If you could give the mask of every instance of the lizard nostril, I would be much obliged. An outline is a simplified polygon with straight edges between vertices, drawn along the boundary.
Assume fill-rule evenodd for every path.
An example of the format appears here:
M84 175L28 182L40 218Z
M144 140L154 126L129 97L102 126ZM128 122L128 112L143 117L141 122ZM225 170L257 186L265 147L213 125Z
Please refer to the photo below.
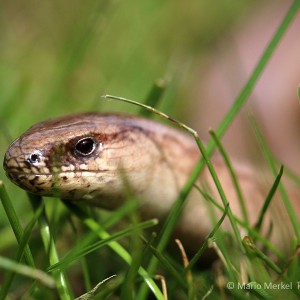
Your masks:
M40 160L39 156L36 154L32 154L29 159L31 162L36 163L34 162L39 162Z
M42 154L38 151L34 151L36 152L31 153L28 158L27 161L28 163L32 164L36 164L40 162L41 160L41 158Z

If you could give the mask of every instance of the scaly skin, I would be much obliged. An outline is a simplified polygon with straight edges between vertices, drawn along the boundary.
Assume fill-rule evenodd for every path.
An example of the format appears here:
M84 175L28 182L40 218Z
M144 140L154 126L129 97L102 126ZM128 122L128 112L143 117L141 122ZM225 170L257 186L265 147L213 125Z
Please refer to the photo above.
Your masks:
M140 212L143 218L157 217L164 220L200 155L195 141L184 133L162 124L134 116L115 114L85 113L45 121L34 125L12 144L6 153L4 161L4 167L9 178L16 184L31 193L48 196L57 196L74 201L78 200L107 209L114 209L121 205L126 199L124 191L124 174L130 185L132 190L141 200ZM186 248L192 251L197 250L214 225L210 214L213 209L219 218L222 213L217 210L194 189L190 193L184 210L178 223L175 235L180 238ZM236 165L235 169L245 198L251 225L256 222L268 190L263 191L263 184L258 183L257 173L245 166ZM264 222L264 232L268 230L271 220L274 226L271 240L282 249L288 245L293 233L288 216L280 198L275 198ZM231 178L226 167L221 159L215 159L214 165L234 214L241 218L241 210ZM198 182L221 204L218 194L208 171L204 170ZM77 150L78 142L84 140L93 144L91 153L84 155ZM231 229L227 219L222 225L223 229ZM299 204L295 207L300 217ZM243 236L246 230L241 229Z

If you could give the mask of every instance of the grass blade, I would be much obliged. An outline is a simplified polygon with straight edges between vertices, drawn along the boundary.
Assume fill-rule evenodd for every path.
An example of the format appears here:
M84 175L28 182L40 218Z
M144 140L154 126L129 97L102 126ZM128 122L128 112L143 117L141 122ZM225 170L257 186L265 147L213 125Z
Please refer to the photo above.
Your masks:
M43 284L51 288L55 287L55 282L51 276L42 271L14 261L0 256L0 267L10 271L39 281Z
M257 222L255 226L255 229L259 232L261 228L265 214L266 213L268 208L280 182L281 178L283 174L283 166L281 166L279 173L276 177L276 178L267 196L263 206L259 215L258 221Z
M28 194L29 198L34 210L35 211L41 208L42 212L38 220L41 235L45 250L49 256L49 262L51 265L59 262L59 259L53 238L51 234L50 229L45 210L41 197L30 194ZM66 279L65 275L60 271L54 271L53 274L55 280L58 293L61 300L70 300L73 298Z
M278 186L279 190L281 194L285 207L288 213L296 235L299 243L300 240L300 222L297 217L290 201L286 191L282 183L280 182L279 181ZM252 119L252 123L255 131L256 136L262 148L263 152L272 171L275 176L277 176L277 173L276 164L271 153L266 144L264 140L263 136L256 123L254 119Z
M9 196L2 181L0 181L0 195L1 201L8 218L15 235L18 242L19 243L20 243L23 235L23 230L20 223L19 219L13 206ZM26 262L29 266L34 267L34 262L29 246L27 245L24 250L24 254Z
M229 157L226 152L223 146L213 130L209 130L210 134L212 137L224 160L224 161L231 176L239 202L242 213L243 214L243 218L248 225L249 223L249 219L246 207L245 202L239 183L236 175L233 169L233 167Z
M32 230L36 223L42 211L43 210L39 209L35 213L31 222L27 225L25 229L19 245L16 257L16 261L18 264L21 260L23 256L25 250L28 245L28 243ZM14 277L15 273L16 272L13 271L6 273L4 279L0 292L0 299L6 299L7 294Z

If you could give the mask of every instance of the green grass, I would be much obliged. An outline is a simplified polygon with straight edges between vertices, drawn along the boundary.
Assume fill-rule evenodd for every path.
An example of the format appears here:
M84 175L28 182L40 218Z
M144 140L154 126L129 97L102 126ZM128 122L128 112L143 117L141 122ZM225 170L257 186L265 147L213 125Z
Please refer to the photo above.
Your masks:
M6 271L0 277L0 298L71 299L85 293L84 299L147 299L149 294L156 299L164 299L160 281L155 279L155 275L162 272L165 280L169 299L227 299L231 298L242 299L298 299L300 291L297 287L300 262L298 257L299 223L292 210L283 185L280 180L285 174L271 155L257 127L257 136L274 176L274 181L259 220L260 225L276 190L280 191L295 230L295 241L291 257L286 257L258 232L250 228L245 208L243 221L232 215L227 199L210 158L216 146L220 149L234 180L236 178L228 156L220 140L247 100L269 60L300 7L300 0L295 0L291 6L257 64L253 72L206 148L194 130L181 123L176 123L194 136L203 158L197 164L191 176L180 194L158 236L149 240L144 236L143 229L155 225L155 221L142 222L138 219L136 199L132 199L117 211L111 213L67 204L57 199L38 199L28 196L10 183L1 170L0 198L4 209L1 213L0 235L11 228L7 242L0 246L0 268ZM12 136L16 137L30 125L41 119L77 111L92 110L117 110L134 112L146 116L160 112L117 102L100 100L100 95L110 93L134 99L145 99L146 104L152 106L160 105L160 110L177 117L186 108L184 102L197 71L193 66L200 59L204 60L213 45L223 33L220 28L227 30L250 9L253 1L220 1L217 8L203 1L191 1L189 6L169 1L120 2L106 1L86 1L84 5L79 1L61 3L57 1L37 5L34 1L21 7L3 0L0 21L11 26L1 27L4 45L1 49L0 85L2 93L0 97L0 111L2 132L0 149L2 158ZM185 269L179 260L175 262L165 249L183 206L185 200L205 165L208 166L223 201L223 206L218 205L205 191L198 189L207 200L213 202L224 215ZM207 270L199 270L196 265L206 247L213 247L219 255L222 266ZM293 282L292 288L285 291L265 288L264 282L289 284ZM235 234L225 233L217 230L225 217L229 217ZM241 237L236 224L244 226L254 239ZM243 197L236 180L236 189L243 207ZM254 241L259 240L265 247L263 251L257 248ZM278 258L272 260L265 254L267 249ZM243 288L237 288L246 278L250 282ZM164 78L157 84L152 84L158 78ZM235 286L232 290L228 285L229 281ZM192 21L186 25L186 18ZM172 79L168 78L172 69ZM179 105L176 111L174 103ZM253 9L259 9L259 4Z

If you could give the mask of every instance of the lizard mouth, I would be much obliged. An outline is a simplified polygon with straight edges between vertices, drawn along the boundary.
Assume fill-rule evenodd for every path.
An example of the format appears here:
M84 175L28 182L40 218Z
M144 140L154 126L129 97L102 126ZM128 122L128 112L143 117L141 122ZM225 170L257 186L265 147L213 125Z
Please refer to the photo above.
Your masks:
M69 195L70 190L75 190L79 191L83 185L85 189L92 183L96 181L100 184L103 180L102 174L110 170L91 170L67 171L63 172L49 173L44 173L22 172L15 170L6 170L6 174L11 180L13 182L21 188L31 193L35 193L40 195L49 196L57 195L60 196L65 195L63 196Z
M89 177L89 173L91 177L93 177L99 173L99 174L111 171L112 170L107 169L104 169L100 170L74 170L46 173L26 172L22 172L15 170L6 170L6 175L10 178L20 177L21 178L31 178L36 177L47 176L47 177L51 176L59 178L70 174L74 175L73 177L83 176L85 177Z
M53 176L50 174L37 174L21 172L6 172L7 176L17 185L23 189L29 192L35 193L43 195L46 195L45 191L49 189L50 186L51 188Z

